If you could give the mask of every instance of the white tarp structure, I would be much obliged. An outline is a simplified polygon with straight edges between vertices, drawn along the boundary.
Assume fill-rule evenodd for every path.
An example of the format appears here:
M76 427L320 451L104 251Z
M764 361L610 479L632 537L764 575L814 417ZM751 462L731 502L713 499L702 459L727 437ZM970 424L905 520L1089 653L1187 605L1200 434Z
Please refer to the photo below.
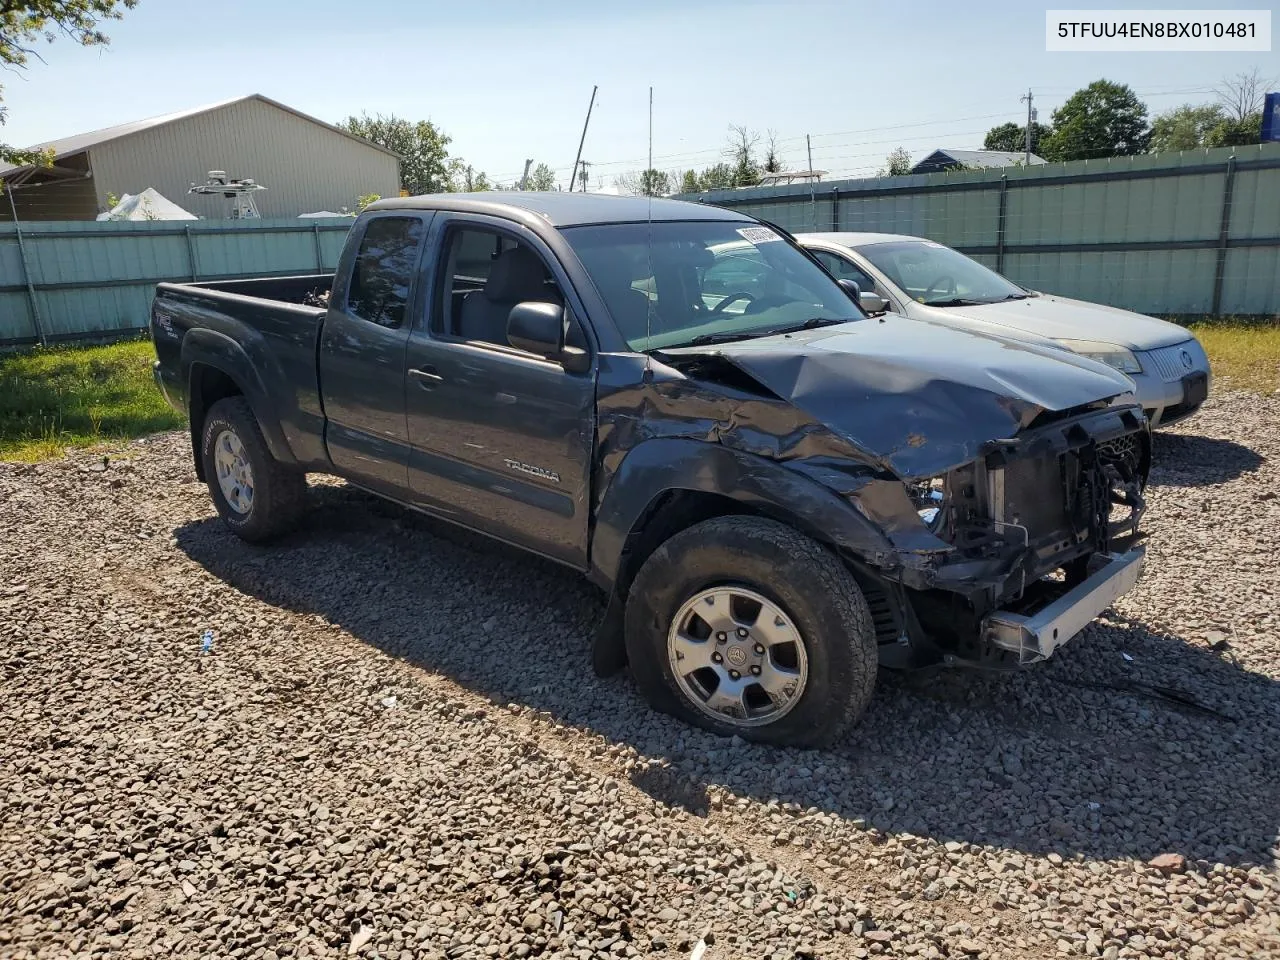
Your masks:
M135 195L126 194L112 210L98 215L97 221L195 220L199 218L169 200L152 188L148 188Z
M318 211L320 212L305 213L298 216L298 218L342 218L352 215L343 213L337 213L329 211Z

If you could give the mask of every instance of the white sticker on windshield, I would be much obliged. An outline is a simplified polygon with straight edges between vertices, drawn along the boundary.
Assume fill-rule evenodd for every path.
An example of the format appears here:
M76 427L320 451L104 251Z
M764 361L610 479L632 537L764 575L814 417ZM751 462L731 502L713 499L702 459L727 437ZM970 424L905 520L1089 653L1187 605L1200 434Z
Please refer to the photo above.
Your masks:
M765 227L749 227L747 228L739 228L736 232L745 239L755 245L768 242L776 242L781 241L781 237L771 230Z

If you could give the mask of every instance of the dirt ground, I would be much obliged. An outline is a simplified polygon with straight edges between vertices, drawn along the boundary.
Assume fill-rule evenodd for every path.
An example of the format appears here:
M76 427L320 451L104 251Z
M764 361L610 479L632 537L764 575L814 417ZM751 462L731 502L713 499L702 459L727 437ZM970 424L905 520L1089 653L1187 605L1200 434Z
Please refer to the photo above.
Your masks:
M688 956L705 933L706 957L1280 957L1280 397L1217 396L1195 420L1157 436L1146 571L1138 589L1045 664L1013 676L963 672L883 676L868 716L836 750L774 750L712 737L649 711L626 676L596 679L586 651L602 602L575 574L415 516L336 483L313 487L314 507L299 532L268 548L241 544L216 520L181 433L139 441L108 461L91 453L40 465L0 466L0 956L363 957Z

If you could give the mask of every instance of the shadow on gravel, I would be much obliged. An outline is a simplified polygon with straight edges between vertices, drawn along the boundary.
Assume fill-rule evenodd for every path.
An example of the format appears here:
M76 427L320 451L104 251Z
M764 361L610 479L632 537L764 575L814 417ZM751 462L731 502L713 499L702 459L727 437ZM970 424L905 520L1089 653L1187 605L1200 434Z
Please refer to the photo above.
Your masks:
M1151 484L1159 486L1194 487L1224 483L1260 469L1265 459L1248 447L1231 440L1155 431L1153 436Z
M616 743L629 744L655 762L634 771L631 782L660 801L704 814L709 806L708 788L830 813L856 825L1030 852L1146 860L1165 852L1232 864L1272 862L1280 810L1280 684L1234 665L1228 645L1215 652L1197 639L1162 635L1117 617L1094 625L1050 663L1011 676L955 672L883 676L871 709L846 743L830 751L779 750L720 739L648 710L625 675L600 680L591 673L587 645L604 606L596 590L571 571L405 511L345 486L314 487L315 508L301 531L271 548L246 546L214 519L188 523L174 532L185 554L236 589L285 608L325 617L368 645L454 680L500 704L519 702ZM1178 691L1234 720L1159 698L1159 688Z

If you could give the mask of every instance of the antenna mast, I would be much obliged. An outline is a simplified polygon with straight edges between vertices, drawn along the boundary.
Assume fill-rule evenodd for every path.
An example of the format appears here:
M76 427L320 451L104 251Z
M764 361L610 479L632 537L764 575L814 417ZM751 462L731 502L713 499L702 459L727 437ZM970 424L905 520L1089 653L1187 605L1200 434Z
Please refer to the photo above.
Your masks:
M575 177L576 177L587 130L596 95L599 86L594 84L576 156L570 180L570 190L572 190ZM584 193L586 188L586 182L584 177L583 186Z

